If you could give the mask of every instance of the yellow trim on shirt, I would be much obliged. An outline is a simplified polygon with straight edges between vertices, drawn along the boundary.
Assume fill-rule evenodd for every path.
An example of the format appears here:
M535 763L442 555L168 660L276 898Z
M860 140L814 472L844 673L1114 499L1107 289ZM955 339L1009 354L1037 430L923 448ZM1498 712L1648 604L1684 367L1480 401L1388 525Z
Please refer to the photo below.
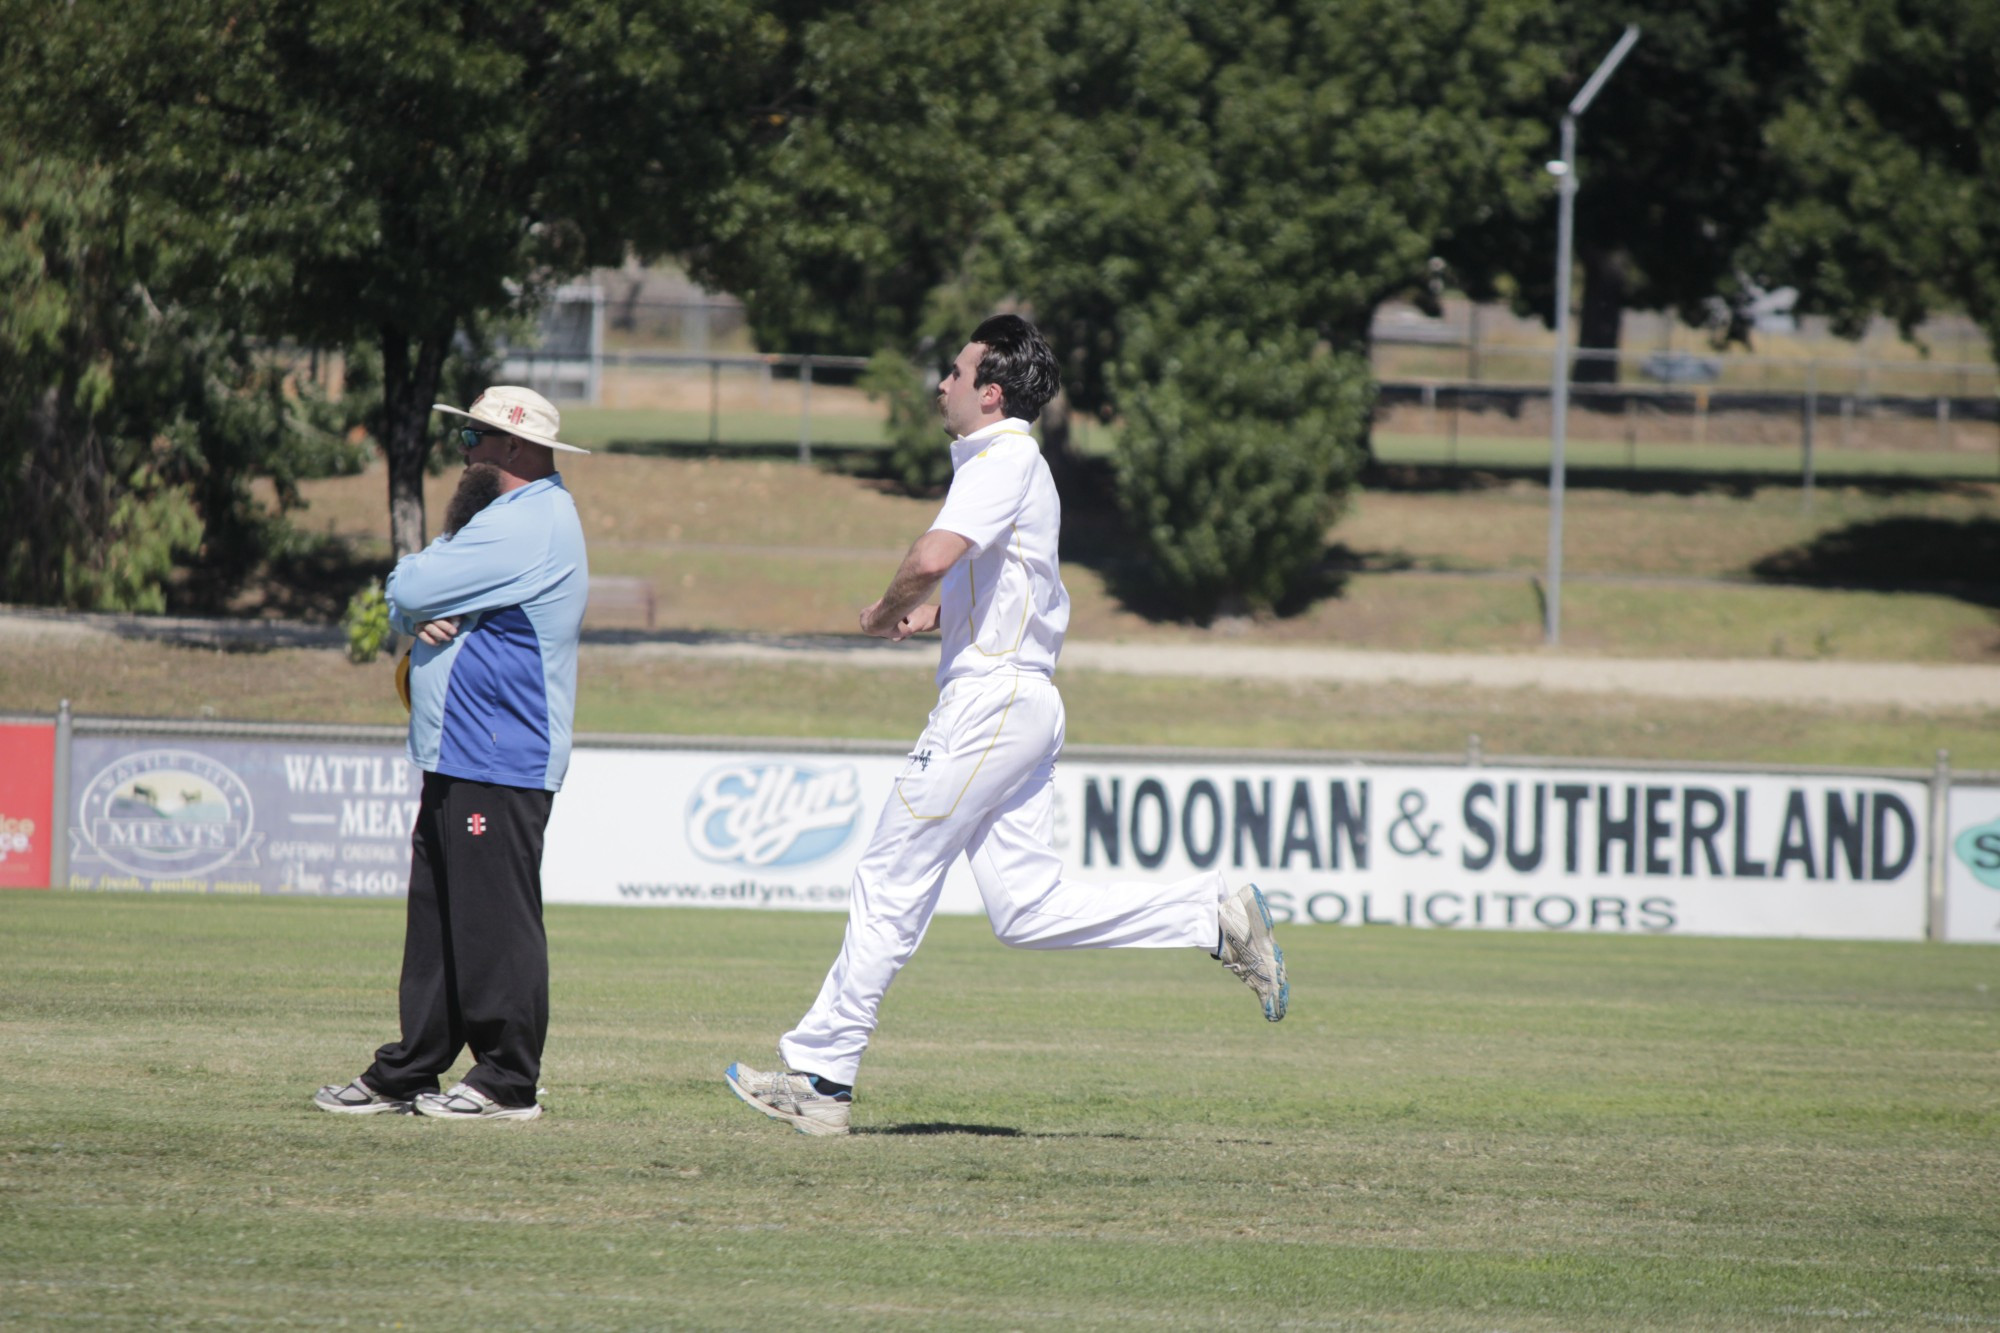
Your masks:
M986 657L1005 657L1016 653L1025 637L1025 629L1031 598L1032 580L1024 590L1021 618L1013 644L1005 648L987 650L977 643L974 616L977 600L977 593L973 566L969 561L967 568L969 601L967 617L968 623L968 647ZM1010 525L1013 541L1014 560L1025 570L1025 559L1021 552L1017 525ZM1004 565L1001 576L1004 580Z
M991 438L994 442L1005 437L1011 436L1029 439L1033 442L1034 438L1029 432L1011 430L998 432ZM989 443L987 447L983 448L974 458L984 457L990 450L993 444Z

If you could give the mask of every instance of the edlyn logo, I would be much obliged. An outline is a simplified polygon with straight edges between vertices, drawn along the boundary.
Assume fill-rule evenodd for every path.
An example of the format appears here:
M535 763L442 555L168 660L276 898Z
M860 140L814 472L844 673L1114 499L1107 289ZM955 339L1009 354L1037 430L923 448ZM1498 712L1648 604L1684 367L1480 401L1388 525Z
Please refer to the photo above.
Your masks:
M1989 888L2000 890L2000 818L1965 829L1954 841L1954 852L1979 882Z
M701 781L687 811L687 833L692 850L708 861L763 867L796 866L816 861L839 849L850 837L861 815L858 774L851 765L823 771L788 763L746 763L715 768Z

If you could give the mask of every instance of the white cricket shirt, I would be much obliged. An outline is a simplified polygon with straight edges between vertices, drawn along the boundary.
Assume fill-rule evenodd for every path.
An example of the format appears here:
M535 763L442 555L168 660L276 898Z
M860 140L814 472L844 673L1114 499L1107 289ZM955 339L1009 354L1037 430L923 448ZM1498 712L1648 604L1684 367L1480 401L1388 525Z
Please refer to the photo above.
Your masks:
M1059 574L1060 503L1051 475L1025 420L1009 418L952 443L954 477L942 509L931 527L964 536L973 546L945 575L940 589L941 658L936 678L940 688L951 681L1015 671L1052 678L1069 620L1069 599Z

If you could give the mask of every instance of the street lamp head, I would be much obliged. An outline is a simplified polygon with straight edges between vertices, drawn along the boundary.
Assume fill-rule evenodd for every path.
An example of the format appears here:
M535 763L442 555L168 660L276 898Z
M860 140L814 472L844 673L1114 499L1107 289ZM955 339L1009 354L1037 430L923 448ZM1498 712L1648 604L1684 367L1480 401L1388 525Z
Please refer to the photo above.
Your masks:
M1548 161L1545 165L1545 169L1550 175L1558 177L1566 176L1570 170L1569 162L1560 159Z

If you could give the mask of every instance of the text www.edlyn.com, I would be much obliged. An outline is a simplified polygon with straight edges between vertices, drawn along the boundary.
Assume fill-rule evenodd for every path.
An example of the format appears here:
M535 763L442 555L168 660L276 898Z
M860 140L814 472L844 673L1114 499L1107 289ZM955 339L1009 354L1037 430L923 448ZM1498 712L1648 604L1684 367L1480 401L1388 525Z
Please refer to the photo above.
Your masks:
M617 887L621 898L670 902L753 905L799 904L829 905L846 903L848 886L770 884L746 880L733 883L620 883Z

